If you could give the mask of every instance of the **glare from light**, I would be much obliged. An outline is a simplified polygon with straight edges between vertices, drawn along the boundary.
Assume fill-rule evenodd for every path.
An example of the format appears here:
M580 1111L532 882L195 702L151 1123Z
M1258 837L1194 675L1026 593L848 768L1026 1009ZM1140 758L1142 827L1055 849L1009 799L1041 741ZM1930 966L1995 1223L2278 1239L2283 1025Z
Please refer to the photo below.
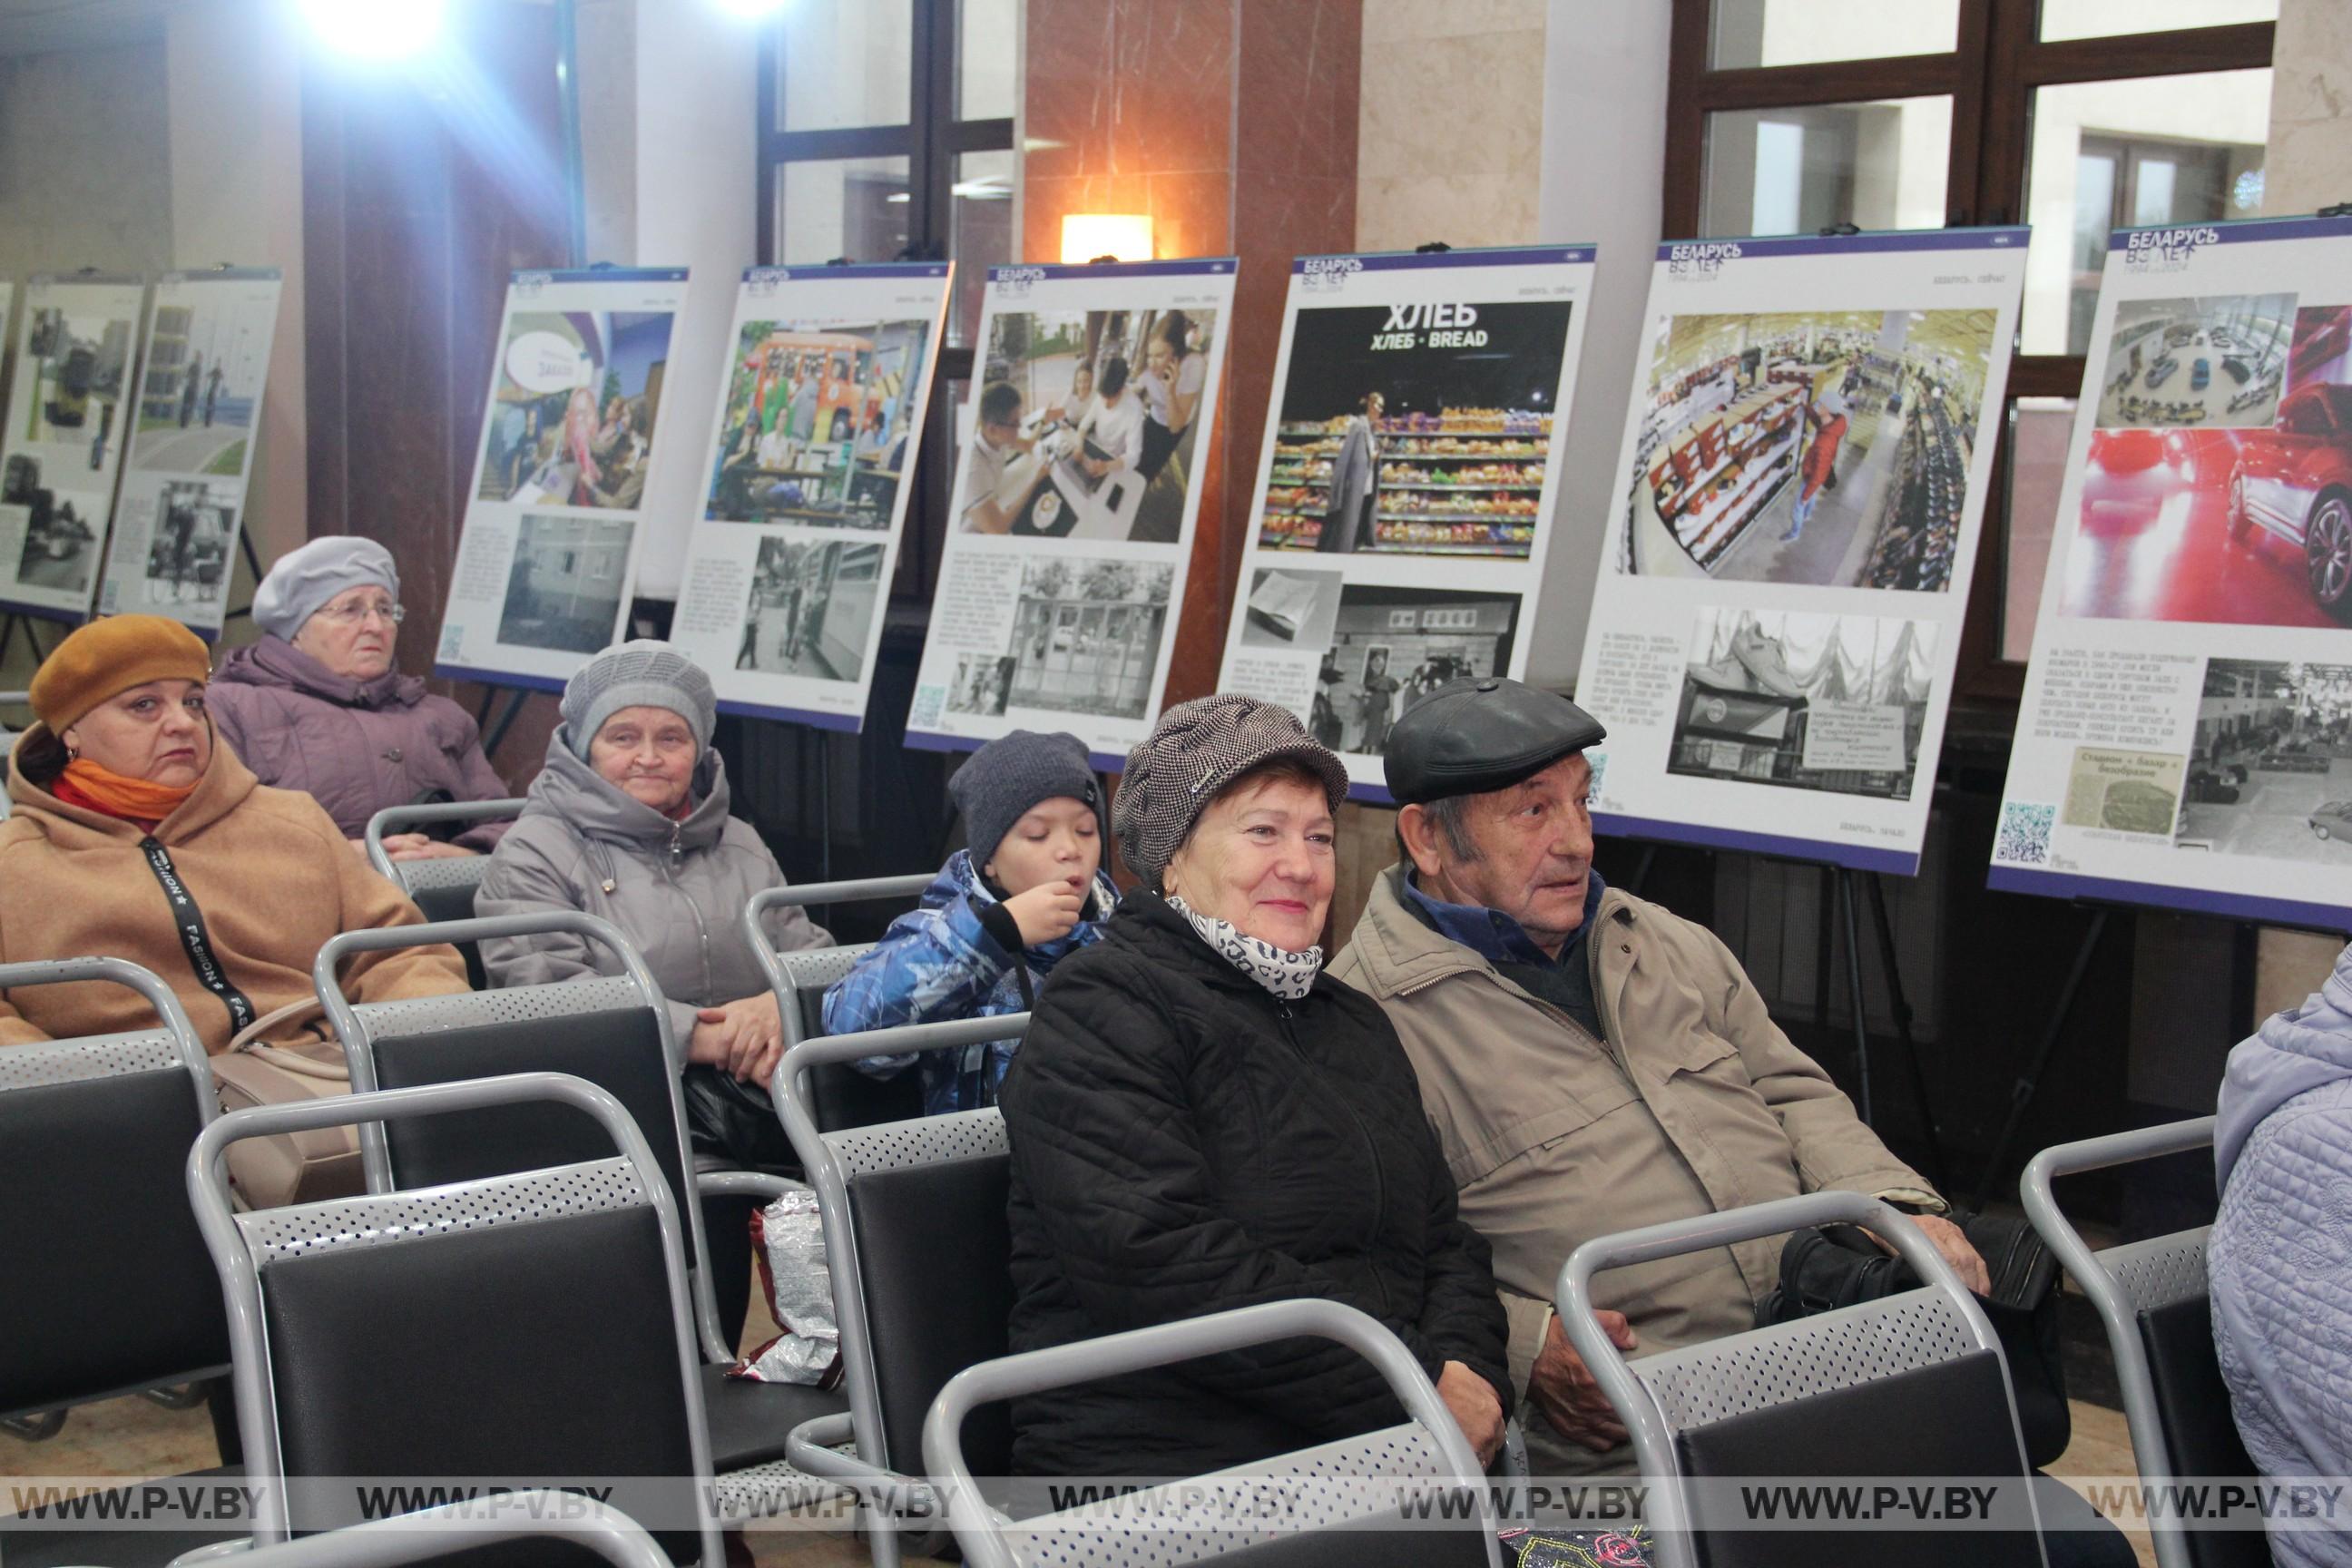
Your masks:
M739 18L746 20L758 20L771 16L783 7L786 0L714 0L719 9Z
M1153 224L1150 215L1067 214L1062 219L1061 260L1066 265L1083 265L1100 256L1110 256L1124 261L1147 261L1153 258Z
M440 35L446 0L299 0L300 10L320 40L338 52L356 58L393 62L413 58L433 44Z

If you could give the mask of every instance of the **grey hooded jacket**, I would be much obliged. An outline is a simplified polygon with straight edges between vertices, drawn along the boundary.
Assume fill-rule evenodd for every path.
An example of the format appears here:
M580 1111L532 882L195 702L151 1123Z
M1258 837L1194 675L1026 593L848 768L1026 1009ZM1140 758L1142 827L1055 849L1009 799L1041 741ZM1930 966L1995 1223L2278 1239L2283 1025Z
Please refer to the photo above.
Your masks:
M2221 1205L2208 1240L2207 1260L2216 1351L2240 1435L2260 1471L2273 1478L2343 1476L2352 1464L2352 949L2346 950L2318 993L2270 1018L2231 1053L2217 1110L2215 1155ZM2289 1568L2352 1563L2352 1540L2339 1531L2275 1530L2269 1540L2276 1561Z
M765 992L767 979L740 931L740 914L752 893L787 882L775 859L751 826L729 816L730 794L719 754L707 750L695 772L692 812L675 822L624 794L572 752L565 727L558 727L520 820L499 844L476 897L475 912L484 917L579 910L614 922L638 947L669 1005L674 1037L682 1049L699 1009ZM620 973L617 962L604 949L568 934L486 942L482 955L490 981L502 987ZM778 952L831 945L831 934L793 909L770 911L766 933Z

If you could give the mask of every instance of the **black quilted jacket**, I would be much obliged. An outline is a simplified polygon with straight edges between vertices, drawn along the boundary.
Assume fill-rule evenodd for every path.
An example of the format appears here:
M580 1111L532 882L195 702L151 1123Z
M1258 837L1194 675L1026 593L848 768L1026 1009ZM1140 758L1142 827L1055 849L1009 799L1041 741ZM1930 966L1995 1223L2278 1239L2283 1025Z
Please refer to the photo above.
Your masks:
M1321 977L1305 1000L1286 1005L1226 963L1155 895L1139 891L1122 901L1099 942L1057 965L1000 1094L1011 1142L1012 1348L1024 1351L1264 1301L1318 1295L1364 1309L1398 1333L1433 1379L1450 1359L1484 1374L1509 1409L1505 1325L1484 1241L1456 1216L1455 1190L1421 1109L1415 1076L1381 1008L1354 989ZM1402 1409L1368 1363L1328 1341L1294 1341L1016 1401L1014 1468L1024 1476L1169 1477L1198 1473L1400 1422Z

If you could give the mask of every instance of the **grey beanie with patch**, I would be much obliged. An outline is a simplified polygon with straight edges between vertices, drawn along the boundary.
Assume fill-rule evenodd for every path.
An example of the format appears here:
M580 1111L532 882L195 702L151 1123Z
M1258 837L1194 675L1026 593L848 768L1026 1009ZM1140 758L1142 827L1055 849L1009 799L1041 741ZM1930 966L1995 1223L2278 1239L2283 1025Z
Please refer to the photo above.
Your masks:
M709 747L717 716L713 687L707 674L674 643L651 639L635 639L614 646L593 658L568 681L559 706L571 751L585 761L594 734L614 713L631 707L652 706L677 713L691 727L699 751Z

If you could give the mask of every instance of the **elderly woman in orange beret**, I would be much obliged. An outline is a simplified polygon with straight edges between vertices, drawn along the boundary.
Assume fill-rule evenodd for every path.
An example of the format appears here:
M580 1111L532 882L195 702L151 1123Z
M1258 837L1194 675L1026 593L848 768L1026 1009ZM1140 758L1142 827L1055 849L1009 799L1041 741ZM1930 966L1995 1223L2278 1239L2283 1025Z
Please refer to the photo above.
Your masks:
M108 954L149 967L174 989L208 1050L218 1052L247 1024L311 995L311 965L321 945L342 931L421 923L416 907L350 850L337 825L310 795L266 787L215 733L205 705L209 650L184 626L164 617L124 615L79 627L46 658L30 685L36 723L20 737L8 763L10 817L0 825L0 963ZM91 983L0 992L0 1046L152 1027L145 1003L121 987ZM466 991L463 965L453 948L434 945L352 957L339 976L346 996L362 1003ZM270 1043L298 1047L319 1038L316 1024L289 1021Z

